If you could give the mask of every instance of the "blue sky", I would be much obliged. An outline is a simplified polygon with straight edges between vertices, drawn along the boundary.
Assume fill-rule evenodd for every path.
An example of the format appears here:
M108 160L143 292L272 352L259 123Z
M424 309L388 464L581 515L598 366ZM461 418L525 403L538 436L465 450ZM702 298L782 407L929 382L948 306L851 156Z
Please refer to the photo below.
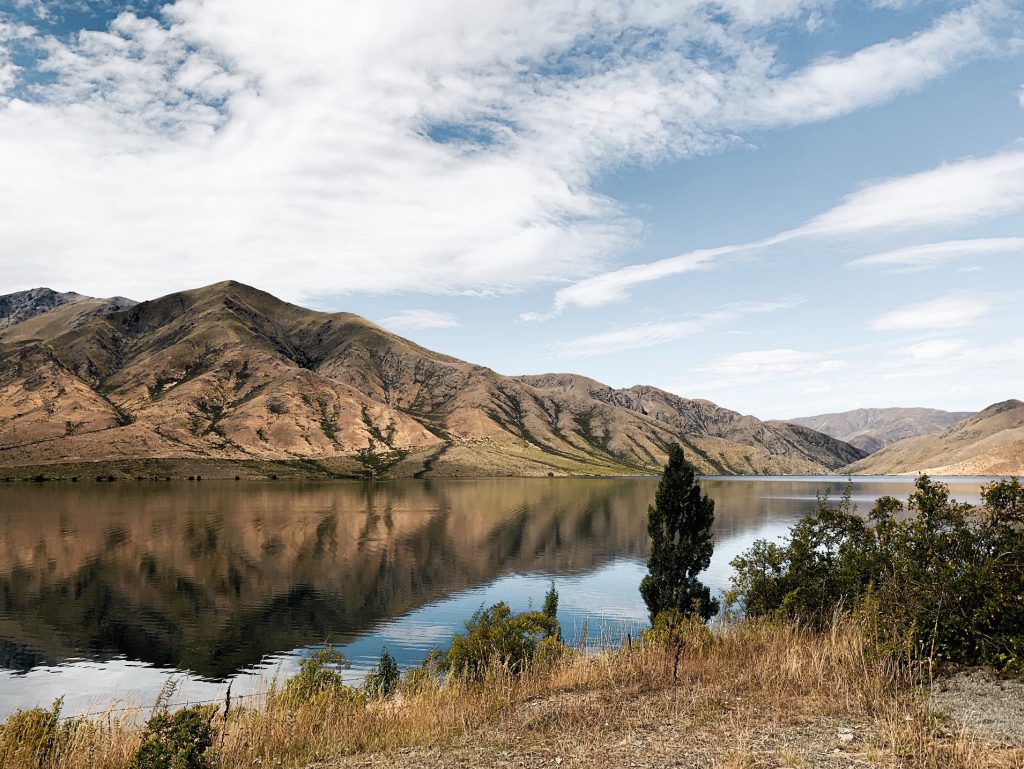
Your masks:
M36 286L143 299L232 277L317 309L355 311L418 342L508 374L571 370L620 387L644 382L770 419L890 404L971 410L1024 393L1024 7L1018 1L614 0L375 2L208 0L152 2L0 0L0 294Z

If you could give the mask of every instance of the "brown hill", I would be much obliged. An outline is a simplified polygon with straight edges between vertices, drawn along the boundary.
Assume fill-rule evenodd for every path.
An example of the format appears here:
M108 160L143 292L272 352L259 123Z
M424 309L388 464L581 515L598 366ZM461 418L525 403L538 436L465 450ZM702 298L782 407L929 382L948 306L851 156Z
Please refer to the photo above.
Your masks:
M649 386L638 385L627 389L615 389L594 380L574 374L546 374L518 377L522 381L545 391L572 395L619 407L654 419L669 426L681 436L703 436L704 441L691 445L691 452L699 455L718 472L729 474L750 474L815 472L814 466L833 468L836 459L854 461L864 454L847 444L819 432L783 422L763 422L752 416L740 414L703 399L689 399Z
M997 403L937 434L910 438L891 445L847 467L843 471L857 474L915 474L923 472L935 475L1024 475L1024 402L1013 399Z
M615 393L602 385L556 387L544 378L512 378L420 347L353 314L312 312L236 282L225 282L116 310L70 319L45 313L0 332L0 465L23 466L148 458L169 461L291 462L319 475L514 475L651 472L661 468L669 442L681 441L704 472L814 473L836 469L861 455L856 449L804 428L770 426L704 402L686 400L648 388L645 403L659 402L670 419L628 405L626 396L596 397L591 390Z
M869 408L790 419L790 423L804 426L837 438L869 453L877 451L886 446L908 438L937 433L974 414L974 412L954 412L925 408Z

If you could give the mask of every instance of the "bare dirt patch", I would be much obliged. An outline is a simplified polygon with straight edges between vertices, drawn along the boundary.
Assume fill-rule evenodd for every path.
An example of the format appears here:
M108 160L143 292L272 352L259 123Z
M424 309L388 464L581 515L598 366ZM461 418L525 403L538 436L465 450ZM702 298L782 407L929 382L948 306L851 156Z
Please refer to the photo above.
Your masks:
M934 682L928 694L928 701L932 710L942 717L951 731L962 731L1011 747L1024 747L1024 680L999 677L987 670L962 671Z

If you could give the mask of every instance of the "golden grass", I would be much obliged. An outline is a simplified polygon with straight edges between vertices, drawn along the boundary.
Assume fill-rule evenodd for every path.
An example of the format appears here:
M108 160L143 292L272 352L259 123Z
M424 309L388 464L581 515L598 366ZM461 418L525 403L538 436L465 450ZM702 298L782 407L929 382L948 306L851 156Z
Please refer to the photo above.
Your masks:
M539 764L565 756L567 766L609 766L629 755L658 766L685 754L702 758L700 765L727 767L830 766L829 755L856 756L859 765L960 769L1024 766L1024 752L984 743L963 733L945 737L934 717L928 712L906 672L867 655L864 630L853 621L838 621L828 633L746 621L718 626L712 634L696 634L684 645L677 678L673 678L674 650L642 642L590 656L573 652L516 676L498 670L479 686L421 677L414 688L407 681L396 699L367 703L362 697L323 699L295 707L270 688L253 706L217 712L211 765L221 768L300 767L327 760L340 767L357 758L383 754L396 767L417 751L440 751L465 765L490 765L511 751L534 756ZM88 721L66 720L42 748L16 715L0 728L0 765L6 769L127 769L141 736L139 709L111 713ZM858 735L852 745L836 743L836 729L851 729Z

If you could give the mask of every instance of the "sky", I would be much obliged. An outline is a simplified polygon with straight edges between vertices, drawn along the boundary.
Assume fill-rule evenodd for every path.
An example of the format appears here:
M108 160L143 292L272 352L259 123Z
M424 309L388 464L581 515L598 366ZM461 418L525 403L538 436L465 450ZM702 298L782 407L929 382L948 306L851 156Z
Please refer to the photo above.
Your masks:
M37 287L143 300L232 278L317 310L356 312L425 346L510 374L573 371L617 387L647 384L765 418L785 418L866 407L912 406L974 411L1024 391L1024 0L546 0L291 0L285 4L262 0L0 0L0 294Z

